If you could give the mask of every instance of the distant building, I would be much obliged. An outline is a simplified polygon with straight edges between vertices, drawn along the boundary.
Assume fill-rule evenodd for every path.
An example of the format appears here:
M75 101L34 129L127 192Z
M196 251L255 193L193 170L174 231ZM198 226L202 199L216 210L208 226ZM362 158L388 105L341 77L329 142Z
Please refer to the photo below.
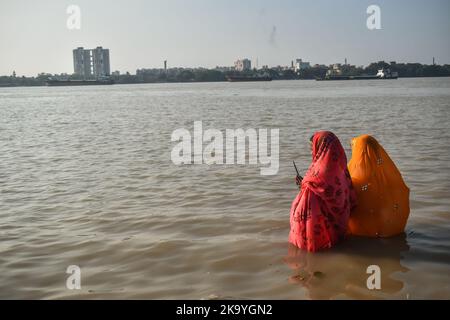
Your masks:
M96 78L100 77L109 76L110 74L110 62L109 49L103 49L102 47L98 47L96 48L91 50L92 54L92 59L93 73Z
M295 72L299 72L303 70L311 68L310 62L303 62L302 59L296 59L295 65L294 68Z
M110 62L109 49L103 49L102 47L98 47L94 49L84 49L83 47L79 47L73 50L74 73L84 78L90 78L93 76L97 78L110 75Z
M84 78L90 78L92 75L92 66L91 55L90 50L86 50L82 47L79 47L75 49L74 48L73 52L74 72L75 74L83 77Z
M238 71L247 71L251 70L251 60L247 59L240 59L235 62L235 70Z
M336 63L336 64L331 65L329 69L328 69L326 74L327 76L336 75L341 75L343 74L342 69L342 65L340 63Z

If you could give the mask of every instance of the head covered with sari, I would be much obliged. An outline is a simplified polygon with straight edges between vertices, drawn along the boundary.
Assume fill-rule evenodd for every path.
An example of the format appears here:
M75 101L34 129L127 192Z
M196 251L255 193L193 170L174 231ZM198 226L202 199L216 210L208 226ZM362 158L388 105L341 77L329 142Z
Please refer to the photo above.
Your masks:
M384 149L375 138L369 135L363 135L356 138L352 139L352 157L348 165L348 168L352 178L353 185L357 194L358 206L352 211L349 222L349 232L355 235L375 237L387 237L396 235L403 232L409 215L409 189L404 182L400 172Z
M310 251L316 251L322 249L329 248L346 236L350 211L354 205L355 197L352 187L350 176L347 169L347 159L343 148L339 140L331 131L321 131L314 134L312 138L312 162L301 184L301 190L292 204L290 217L291 227L289 241L298 247Z

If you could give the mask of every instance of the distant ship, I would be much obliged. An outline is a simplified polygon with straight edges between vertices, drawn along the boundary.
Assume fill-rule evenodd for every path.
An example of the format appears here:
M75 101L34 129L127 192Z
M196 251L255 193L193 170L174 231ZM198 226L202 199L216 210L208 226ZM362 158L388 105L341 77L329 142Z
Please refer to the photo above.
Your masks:
M49 86L80 86L99 85L111 85L115 82L111 79L86 80L62 80L50 79L46 81L46 85Z
M265 81L272 81L272 78L269 76L227 76L227 80L230 82L246 82Z
M390 69L380 69L376 75L369 75L353 76L347 75L327 74L325 77L321 78L317 77L316 79L317 81L336 80L383 80L398 79L398 73L396 72L391 72Z

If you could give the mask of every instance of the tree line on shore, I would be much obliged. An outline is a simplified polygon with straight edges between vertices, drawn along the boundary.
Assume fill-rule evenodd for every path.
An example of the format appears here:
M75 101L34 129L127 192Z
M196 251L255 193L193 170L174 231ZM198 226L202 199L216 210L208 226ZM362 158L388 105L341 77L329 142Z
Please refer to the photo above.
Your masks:
M128 73L124 74L115 74L111 76L115 83L156 83L179 82L218 82L227 80L227 76L240 75L252 76L263 75L268 75L274 80L294 80L322 78L330 67L323 65L316 65L296 73L292 68L283 68L279 67L262 69L258 70L254 69L246 72L226 71L215 69L208 69L200 68L196 69L180 68L169 69L167 70L159 69L143 70L134 75ZM344 64L339 66L343 75L375 75L380 68L388 68L394 72L398 72L399 77L446 77L450 76L450 64L440 65L426 65L418 63L400 63L379 61L381 62L372 63L365 67L358 67ZM54 75L42 73L35 77L16 76L15 72L10 76L0 76L0 86L40 86L45 85L47 80L51 78L70 80L80 80L80 77L76 75Z

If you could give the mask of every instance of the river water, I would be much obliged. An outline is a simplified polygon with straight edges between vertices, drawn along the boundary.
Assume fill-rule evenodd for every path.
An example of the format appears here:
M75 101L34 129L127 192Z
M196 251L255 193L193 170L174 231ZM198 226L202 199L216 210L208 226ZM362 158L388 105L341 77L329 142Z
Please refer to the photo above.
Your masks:
M381 81L279 81L255 83L208 83L127 85L74 87L0 88L0 299L25 298L64 299L68 298L207 299L221 298L330 299L412 299L427 298L450 299L450 78L428 78ZM394 160L411 190L411 215L404 235L390 239L351 238L330 251L313 254L298 251L288 244L289 210L297 191L292 160L296 160L300 170L305 171L310 161L308 140L315 130L330 129L340 138L350 159L349 140L365 132L374 135ZM204 129L268 128L280 130L280 168L277 175L261 176L259 165L174 165L171 160L171 133L180 127L192 131L194 121L202 121ZM81 268L81 290L70 290L66 288L67 268L72 264ZM369 290L366 285L368 266L374 264L381 267L381 290Z

